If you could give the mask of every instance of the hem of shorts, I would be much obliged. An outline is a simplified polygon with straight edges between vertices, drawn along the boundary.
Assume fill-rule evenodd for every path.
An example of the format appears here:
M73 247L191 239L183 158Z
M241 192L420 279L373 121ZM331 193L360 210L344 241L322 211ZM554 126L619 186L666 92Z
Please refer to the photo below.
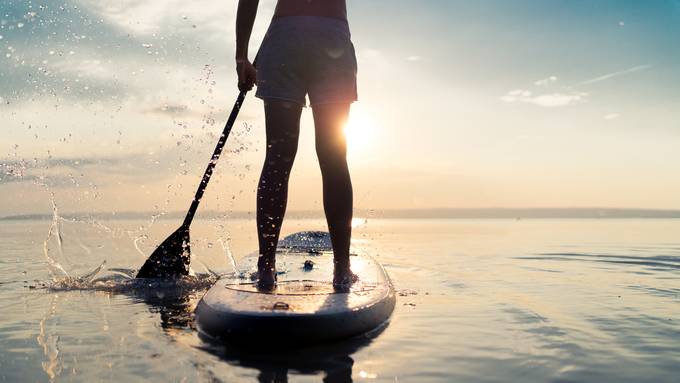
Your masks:
M310 101L310 107L312 107L318 105L333 104L348 103L350 104L358 101L357 97L354 99L335 100L325 101L320 101L312 103Z
M254 96L263 100L271 99L285 101L291 102L302 106L303 107L307 107L306 101L301 102L297 100L291 98L281 97L257 94Z

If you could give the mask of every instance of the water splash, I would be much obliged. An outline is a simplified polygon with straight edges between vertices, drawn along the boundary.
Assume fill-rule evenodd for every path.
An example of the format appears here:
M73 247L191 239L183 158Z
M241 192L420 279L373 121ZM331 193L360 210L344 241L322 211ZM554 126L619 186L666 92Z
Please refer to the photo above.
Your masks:
M53 279L57 278L57 272L62 274L66 277L69 277L69 275L59 262L50 256L49 247L50 240L54 237L57 243L57 248L61 257L63 254L63 243L60 228L60 219L58 211L58 208L54 199L54 193L50 191L50 197L53 209L52 223L51 224L43 246L44 254L48 263L48 267Z
M240 270L237 266L235 259L231 251L227 241L226 241L221 238L219 238L219 240L220 244L224 251L227 258L230 262L230 264L234 272L240 274Z
M133 244L138 253L144 257L146 256L146 255L140 248L138 244L140 241L148 239L148 235L145 234L138 237L133 240Z
M104 260L99 266L92 271L78 278L80 280L89 282L90 281L101 271L106 268L106 260Z
M61 291L79 289L89 289L88 286L91 286L96 276L106 268L106 261L103 261L100 265L93 270L81 276L71 276L67 275L60 277L53 276L51 283L44 284L43 286L55 291Z
M329 233L318 231L305 231L292 234L280 240L278 246L280 250L292 250L303 249L307 250L311 249L315 251L327 251L332 250L332 245Z
M175 279L138 279L134 277L136 270L129 269L112 269L108 275L94 278L102 269L98 268L87 277L78 278L68 277L56 279L44 287L50 291L72 291L76 290L91 291L103 291L113 293L130 293L141 296L156 296L160 294L171 296L180 296L208 289L218 280L220 276L207 273L185 276Z

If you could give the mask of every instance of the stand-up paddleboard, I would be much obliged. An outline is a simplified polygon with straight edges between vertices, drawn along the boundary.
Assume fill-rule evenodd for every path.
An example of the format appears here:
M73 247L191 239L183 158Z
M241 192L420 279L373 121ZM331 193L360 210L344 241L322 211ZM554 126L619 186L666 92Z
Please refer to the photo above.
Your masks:
M212 337L229 341L246 342L264 339L270 342L286 341L286 345L318 342L351 337L374 329L388 320L395 306L395 295L393 287L383 267L368 255L351 255L351 269L360 279L347 290L339 291L332 286L333 268L333 258L327 233L317 232L300 232L287 237L280 242L276 261L278 273L277 286L271 291L260 291L248 276L233 276L220 279L203 297L196 308L196 323L199 331ZM243 262L252 270L256 269L257 255L246 257Z

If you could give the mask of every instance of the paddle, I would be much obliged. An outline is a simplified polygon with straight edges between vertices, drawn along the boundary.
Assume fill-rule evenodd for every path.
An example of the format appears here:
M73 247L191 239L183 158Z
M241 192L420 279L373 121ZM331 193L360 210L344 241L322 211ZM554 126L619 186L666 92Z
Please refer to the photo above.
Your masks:
M137 274L136 278L173 278L182 275L188 275L190 259L190 226L217 162L239 112L247 91L241 91L238 96L210 161L207 167L191 205L182 225L166 239L161 243L146 261Z

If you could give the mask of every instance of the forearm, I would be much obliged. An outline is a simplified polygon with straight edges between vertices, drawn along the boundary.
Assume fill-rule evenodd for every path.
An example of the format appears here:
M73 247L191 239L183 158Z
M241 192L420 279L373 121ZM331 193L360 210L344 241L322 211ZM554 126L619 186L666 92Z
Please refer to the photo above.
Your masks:
M239 0L236 19L236 59L248 59L248 47L251 34L258 7L259 0Z

